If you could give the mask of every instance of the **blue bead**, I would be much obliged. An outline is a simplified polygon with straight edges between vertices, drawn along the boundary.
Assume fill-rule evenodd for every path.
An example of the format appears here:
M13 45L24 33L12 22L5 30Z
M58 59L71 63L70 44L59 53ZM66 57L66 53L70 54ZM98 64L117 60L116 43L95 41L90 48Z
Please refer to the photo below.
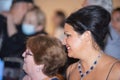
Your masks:
M88 74L90 72L88 71L85 73Z
M93 70L94 67L93 66L89 69Z
M82 73L82 71L78 71L81 73Z
M85 76L83 75L82 73L81 77Z
M78 68L81 68L81 66L78 66Z
M96 64L98 62L96 61L93 63Z

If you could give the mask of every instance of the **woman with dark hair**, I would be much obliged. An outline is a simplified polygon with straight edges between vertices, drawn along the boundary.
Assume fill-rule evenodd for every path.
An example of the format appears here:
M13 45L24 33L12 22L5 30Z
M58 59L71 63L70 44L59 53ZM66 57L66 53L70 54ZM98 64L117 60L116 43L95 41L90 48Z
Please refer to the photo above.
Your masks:
M108 11L107 11L103 8L99 6L91 5L93 6L88 6L81 9L71 14L66 20L64 30L66 37L64 40L64 44L66 45L68 53L68 56L74 58L79 59L79 61L69 66L67 70L67 80L119 80L120 78L120 61L110 56L109 56L103 52L104 45L104 41L106 37L107 34L109 34L109 30L108 27L110 20L110 15Z
M37 36L30 37L27 41L26 47L27 47L26 51L23 54L24 59L24 63L23 68L24 70L27 74L24 78L23 80L64 80L62 76L58 74L58 71L60 67L64 66L64 65L66 61L66 54L63 48L62 44L58 39L54 38L53 38L46 36L37 35Z

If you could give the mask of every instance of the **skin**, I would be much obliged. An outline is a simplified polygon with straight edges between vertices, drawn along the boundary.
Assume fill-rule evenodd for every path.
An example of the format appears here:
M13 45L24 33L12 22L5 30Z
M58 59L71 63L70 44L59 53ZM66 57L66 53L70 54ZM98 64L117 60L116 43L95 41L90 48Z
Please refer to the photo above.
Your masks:
M66 23L65 25L64 32L66 36L66 38L64 40L64 44L66 45L68 52L68 56L74 58L80 59L82 67L82 72L84 73L92 66L94 61L97 59L98 55L102 54L101 55L101 56L97 63L95 68L87 75L82 79L85 80L105 80L109 72L111 67L117 60L114 58L103 53L97 45L93 39L91 35L91 32L90 31L86 31L82 34L79 34L75 31L74 30L72 26ZM67 72L67 77L68 79L68 75L69 77L70 75L69 80L80 80L80 74L78 70L78 62L77 62L73 64L68 67ZM109 76L108 80L119 80L120 78L120 62L119 62L115 64Z
M120 35L120 12L117 11L112 14L112 19L111 24L112 22L112 26Z
M7 23L8 27L7 28L8 36L10 37L15 34L17 33L17 31L15 27L17 25L21 24L24 16L30 8L32 8L33 5L30 3L23 2L20 2L13 4L9 12L2 12L1 14L5 16L7 19Z
M11 8L10 13L11 13L13 18L13 22L16 24L20 24L21 23L24 16L27 12L29 9L28 3L22 2L18 2L20 3L16 3L12 6L12 10Z
M30 76L34 70L33 68L35 67L32 65L35 65L33 58L34 57L30 55L26 55L27 51L28 52L31 54L32 54L30 50L28 48L23 54L22 56L24 57L24 63L23 68L27 74L28 73Z
M65 35L66 35L66 38L64 39L64 43L66 46L68 51L68 55L69 57L74 57L74 58L77 58L78 55L76 54L76 52L79 52L81 49L80 48L83 48L79 46L83 46L84 47L84 44L83 45L81 44L82 42L81 39L83 38L81 37L82 36L75 32L75 31L74 32L72 27L69 27L69 25L67 24L65 25ZM75 43L74 41L76 41ZM73 42L74 42L74 45ZM79 49L78 48L79 47ZM80 49L80 50L79 49Z
M55 14L53 17L52 22L53 20L53 25L56 27L60 26L60 25L63 20L63 18Z
M30 51L31 50L27 48L25 52L24 52L22 56L24 57L24 59L23 70L28 74L22 79L25 80L42 80L48 78L42 71L42 70L44 66L43 64L39 65L35 64L33 57L33 53ZM26 55L26 53L32 54L30 55Z
M36 32L40 31L44 28L43 27L42 25L38 25L38 20L36 15L34 11L30 11L25 15L24 22L22 23L27 24L29 24L34 25L35 29Z

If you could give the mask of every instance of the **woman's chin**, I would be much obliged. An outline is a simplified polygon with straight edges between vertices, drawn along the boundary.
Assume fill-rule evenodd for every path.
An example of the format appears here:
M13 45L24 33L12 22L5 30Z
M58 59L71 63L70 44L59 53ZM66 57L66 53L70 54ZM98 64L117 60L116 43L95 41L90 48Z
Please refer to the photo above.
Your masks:
M26 68L24 63L23 65L23 69L26 73Z
M68 52L68 57L72 57L71 58L73 57L71 53Z

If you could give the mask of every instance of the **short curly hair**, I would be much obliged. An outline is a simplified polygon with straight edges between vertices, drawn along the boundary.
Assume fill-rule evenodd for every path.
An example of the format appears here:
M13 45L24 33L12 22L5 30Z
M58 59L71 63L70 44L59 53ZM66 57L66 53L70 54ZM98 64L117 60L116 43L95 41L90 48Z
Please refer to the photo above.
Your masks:
M39 35L31 37L27 40L27 48L28 48L32 51L34 59L34 60L37 65L44 64L43 73L47 75L48 76L52 76L56 75L56 72L57 74L59 68L63 66L64 66L65 63L67 58L65 51L62 45L62 44L58 39L47 36L44 36Z

